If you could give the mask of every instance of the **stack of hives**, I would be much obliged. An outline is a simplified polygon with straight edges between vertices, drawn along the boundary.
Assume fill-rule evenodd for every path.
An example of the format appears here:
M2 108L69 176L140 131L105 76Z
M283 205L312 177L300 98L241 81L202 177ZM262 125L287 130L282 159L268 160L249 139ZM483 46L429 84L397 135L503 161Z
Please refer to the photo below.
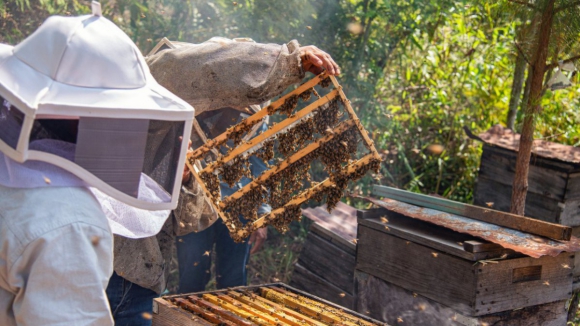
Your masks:
M188 159L188 164L232 236L237 241L246 237L256 229L270 223L281 232L286 232L288 223L301 217L300 205L310 199L326 203L331 210L340 199L349 181L358 179L370 170L379 170L380 157L337 81L334 77L322 74L308 81L262 110L254 114L194 151ZM277 116L283 120L271 126L268 130L249 140L244 140L244 136L267 116ZM220 180L233 187L244 176L250 178L251 182L228 197L221 199ZM252 154L264 161L269 169L256 178L251 178L249 158ZM210 150L226 147L228 151L200 170L194 167L195 160L204 160ZM309 172L313 163L322 166L328 178L317 182L312 179ZM262 203L271 204L273 212L258 217L257 211ZM244 225L239 219L240 215L250 222Z
M187 295L172 296L156 299L154 303L154 312L153 325L158 326L170 325L174 326L187 325L205 325L214 324L231 326L236 325L297 325L331 325L368 326L382 324L368 318L344 309L288 287L282 284L268 286L242 287L219 291Z

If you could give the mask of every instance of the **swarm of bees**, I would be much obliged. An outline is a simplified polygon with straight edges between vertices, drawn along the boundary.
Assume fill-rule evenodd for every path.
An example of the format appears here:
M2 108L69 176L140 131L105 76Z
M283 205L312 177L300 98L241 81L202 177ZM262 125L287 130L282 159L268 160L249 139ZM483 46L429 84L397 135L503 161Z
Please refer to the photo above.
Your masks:
M343 196L349 182L360 178L370 170L377 172L381 163L379 155L334 77L322 74L306 82L290 93L236 125L198 149L189 157L189 164L200 158L213 148L218 148L231 139L235 145L228 152L217 158L216 162L198 172L193 171L196 178L204 184L204 190L228 228L233 239L240 242L261 226L271 224L281 232L287 231L289 223L301 217L300 205L310 199L327 203L327 209L332 210ZM256 140L241 141L248 132L267 115L285 115L282 121L273 125ZM244 176L252 180L231 195L221 199L220 181L232 188ZM320 162L328 178L320 182L313 182L310 173L313 162ZM268 169L260 175L250 175L250 156L261 159ZM259 208L266 203L271 206L273 212L259 216ZM314 89L317 84L325 88L335 85L328 91ZM312 103L306 103L312 100L312 95L316 95ZM240 221L240 216L245 220L245 224Z

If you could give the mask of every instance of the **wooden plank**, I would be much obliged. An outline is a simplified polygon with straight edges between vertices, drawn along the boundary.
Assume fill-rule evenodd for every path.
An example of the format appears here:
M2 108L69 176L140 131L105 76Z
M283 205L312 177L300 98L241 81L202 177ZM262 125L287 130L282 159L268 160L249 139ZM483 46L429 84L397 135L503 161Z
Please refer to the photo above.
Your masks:
M368 146L374 158L381 160L381 157L374 146L374 142L370 138L368 134L362 125L355 112L351 105L350 101L346 96L341 85L338 82L334 76L329 76L336 90L338 90L340 96L350 117L356 124L358 128L363 139Z
M199 157L216 145L214 144L227 140L232 133L243 129L246 125L255 123L268 115L269 108L277 108L283 104L290 97L299 94L316 85L327 76L324 73L311 79L297 88L293 91L285 95L267 107L252 115L237 125L221 134L212 140L211 140L205 145L195 150L187 157Z
M276 309L281 312L287 315L304 321L307 325L320 326L324 326L325 324L301 314L293 310L289 309L282 305L280 305L257 295L251 296L258 302Z
M217 167L218 163L227 163L235 157L263 142L267 139L275 135L283 129L289 126L307 116L309 113L332 100L338 95L338 92L335 90L315 101L304 108L292 116L271 127L267 130L252 139L245 144L241 144L222 157L218 161L210 163L202 172L212 172ZM246 119L247 120L253 118L258 113ZM303 153L304 156L307 153Z
M310 227L310 232L311 232L328 241L335 245L342 250L354 257L356 254L356 245L353 240L356 239L356 232L353 237L349 239L339 236L335 233L322 226L318 223L313 223Z
M411 241L467 260L474 261L499 257L505 253L512 253L511 250L502 249L483 252L470 252L464 249L464 242L475 240L473 236L456 232L436 225L406 217L400 214L386 210L381 208L376 211L389 221L386 223L382 222L380 218L360 219L359 224L373 229L377 231L398 237L402 239Z
M580 225L580 199L570 199L565 202L560 204L559 206L562 210L560 217L560 223L564 225L572 226L576 226Z
M304 323L294 317L286 314L284 312L267 305L257 300L253 297L246 296L240 293L233 291L228 291L227 294L230 297L250 307L259 311L263 314L270 315L282 321L287 324L294 326L300 326Z
M473 253L485 252L501 250L502 248L504 248L497 244L489 242L473 240L468 240L463 242L463 248L467 251Z
M261 185L273 175L281 172L300 159L309 153L319 148L319 146L335 137L333 136L339 135L346 130L353 124L349 121L345 121L334 129L335 133L326 136L310 144L301 150L287 158L279 164L272 168L264 172L257 178L229 196L227 198L224 202L220 203L220 207L225 208L228 202L239 198L256 187Z
M194 326L196 325L207 326L213 325L199 317L194 316L189 312L181 309L173 304L161 298L155 298L153 301L153 311L152 326Z
M472 315L474 311L476 288L476 279L472 262L455 257L425 246L377 231L361 224L358 229L359 238L357 252L357 262L356 269L372 275L446 305L460 312Z
M579 164L575 163L567 162L553 158L542 157L532 153L530 161L530 165L532 166L545 168L550 170L561 171L567 173L574 172L578 170ZM509 158L515 160L517 156L517 152L515 151L497 146L491 146L484 143L483 150L488 152L492 152L498 155L501 155Z
M495 147L485 147L482 154L479 172L479 176L494 180L499 183L510 186L513 184L513 180L515 173L516 153ZM529 169L528 188L528 193L534 193L542 195L549 198L553 198L562 201L565 195L566 187L568 176L567 172L557 170L552 167L546 167L531 164Z
M566 200L570 200L579 199L580 197L580 173L570 173L568 176L568 180L566 188L566 193L565 198Z
M315 208L302 209L303 215L318 223L322 227L331 231L341 238L350 240L356 237L357 219L356 215L358 210L342 202L338 202L335 208L329 214L326 209L326 205L319 206Z
M557 240L570 240L572 229L569 227L503 212L471 205L461 203L445 199L413 193L406 191L388 187L375 185L373 188L373 194L412 204L466 217L529 233L543 236Z
M355 256L351 255L311 232L308 235L299 257L298 263L309 271L322 278L341 289L346 293L354 295L354 285L353 276L355 265Z
M290 283L290 285L316 296L324 299L352 310L354 306L355 299L352 295L345 293L345 291L331 284L327 281L310 272L299 264L297 263L294 267Z
M188 299L197 305L203 307L227 320L228 320L238 325L247 326L254 326L257 325L237 315L232 312L222 308L209 302L199 298L195 296L188 296Z
M321 311L328 312L337 316L344 322L348 323L349 322L353 323L359 326L372 326L373 324L369 322L362 318L357 317L344 311L344 309L338 309L331 305L326 304L317 300L312 299L306 296L303 296L287 290L281 287L272 286L271 288L283 294L288 297L295 299L312 307L316 307Z
M510 211L511 199L511 186L503 185L495 181L483 177L479 177L475 190L474 199L474 204L486 208L491 205L493 209L508 212ZM525 216L553 223L559 223L561 219L562 209L559 201L533 193L528 193L526 197L526 203Z
M283 207L274 210L268 214L265 214L252 223L252 227L256 228L261 228L268 221L275 218L279 214L283 212L287 207L296 205L300 205L310 198L319 188L328 186L334 183L328 178L322 182L313 187L306 190L295 196ZM369 154L364 157L353 163L347 165L344 169L347 174L354 172L359 167L368 163L372 158L373 160L372 154ZM247 229L238 231L238 236L245 237L249 235ZM220 213L220 218L222 215Z
M226 294L217 294L218 298L228 303L253 315L257 318L261 318L267 321L272 325L277 326L290 326L287 323L280 320L276 317L272 316L269 314L265 314L261 311L249 305L243 303L233 298Z
M453 325L458 326L462 325L469 326L495 325L526 326L562 326L566 324L566 300L481 316L475 317L462 314L451 308L432 300L361 271L356 271L355 276L358 294L357 311L393 325ZM402 319L401 323L398 318Z
M216 314L203 307L196 305L189 301L185 299L181 298L176 298L174 302L180 306L180 307L193 313L197 314L202 317L206 320L212 323L227 326L236 326L236 324L226 319L222 318L222 316Z
M520 307L530 306L569 299L572 294L572 274L573 260L570 253L562 253L556 257L546 256L537 259L529 257L503 260L495 264L478 264L476 271L478 280L477 285L478 294L475 304L475 315L482 315L509 310Z

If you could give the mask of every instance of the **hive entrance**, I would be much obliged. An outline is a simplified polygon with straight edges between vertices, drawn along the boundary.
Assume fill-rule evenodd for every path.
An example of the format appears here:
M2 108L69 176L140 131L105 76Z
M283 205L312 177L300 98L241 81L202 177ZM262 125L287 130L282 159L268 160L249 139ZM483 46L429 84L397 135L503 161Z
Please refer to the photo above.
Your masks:
M378 171L380 158L374 146L353 110L341 87L333 76L323 74L313 78L265 108L233 126L189 155L187 164L229 230L233 239L239 241L250 235L254 230L269 224L284 233L290 222L301 217L300 205L310 199L326 202L329 210L333 208L343 195L349 181L358 179L370 170ZM272 123L268 130L249 140L245 136L267 115L283 119L277 123ZM219 186L220 180L232 186L238 182L244 176L251 178L251 182L231 195L222 199ZM194 166L195 161L202 159L213 149L220 149L223 145L228 151L201 170ZM251 165L248 158L253 155L265 162L269 169L253 179L250 173ZM309 171L314 166L322 167L327 178L318 182L312 180ZM257 212L262 202L272 205L272 213L258 216ZM245 225L238 219L241 215L248 221ZM228 146L228 140L233 141L233 146Z

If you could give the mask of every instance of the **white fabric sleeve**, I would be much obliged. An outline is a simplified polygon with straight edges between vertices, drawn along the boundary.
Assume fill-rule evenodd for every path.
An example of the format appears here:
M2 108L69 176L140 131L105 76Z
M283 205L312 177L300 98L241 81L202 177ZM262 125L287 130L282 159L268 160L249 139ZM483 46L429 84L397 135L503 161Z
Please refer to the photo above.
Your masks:
M13 307L14 317L18 325L113 325L113 322L105 290L113 270L112 261L112 249L113 241L110 231L84 222L75 222L52 230L39 236L27 246L22 255L15 262L9 274L9 284L18 285L20 289L14 298Z

